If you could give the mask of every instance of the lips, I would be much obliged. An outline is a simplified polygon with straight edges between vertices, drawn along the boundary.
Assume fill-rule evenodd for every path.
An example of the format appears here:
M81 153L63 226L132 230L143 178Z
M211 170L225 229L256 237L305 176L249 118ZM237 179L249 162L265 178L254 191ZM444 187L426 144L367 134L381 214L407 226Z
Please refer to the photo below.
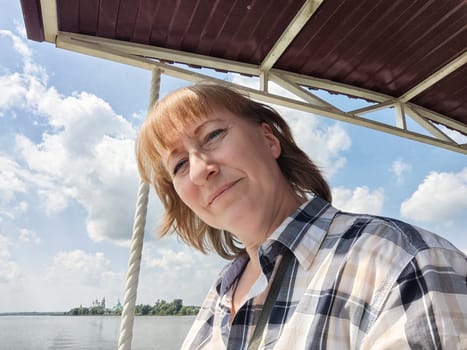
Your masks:
M237 183L241 180L240 179L232 182L225 184L227 185L222 186L218 189L212 194L208 197L208 205L210 205L220 196L225 192L235 185Z

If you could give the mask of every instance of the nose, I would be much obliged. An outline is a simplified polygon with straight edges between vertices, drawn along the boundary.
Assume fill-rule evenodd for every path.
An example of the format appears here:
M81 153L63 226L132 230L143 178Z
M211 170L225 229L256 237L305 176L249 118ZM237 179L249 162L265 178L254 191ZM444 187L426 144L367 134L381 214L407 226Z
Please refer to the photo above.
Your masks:
M219 171L218 165L207 156L206 154L198 152L194 152L190 154L189 161L190 166L189 170L190 174L190 178L193 183L197 185L202 185L206 183L212 177L216 175Z

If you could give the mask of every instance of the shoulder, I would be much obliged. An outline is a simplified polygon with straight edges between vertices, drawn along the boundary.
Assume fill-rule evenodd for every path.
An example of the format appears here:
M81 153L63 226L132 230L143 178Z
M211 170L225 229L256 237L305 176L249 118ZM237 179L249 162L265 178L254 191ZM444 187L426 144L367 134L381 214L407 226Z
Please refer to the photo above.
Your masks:
M354 243L373 246L376 241L381 241L382 245L391 246L409 256L413 257L425 250L438 250L448 255L465 255L447 240L436 234L421 228L397 219L387 217L339 212L335 217L329 231L330 236L338 236L340 240L353 240Z
M331 240L327 245L332 245L335 258L341 260L345 271L352 271L354 282L376 289L382 302L393 287L403 284L408 280L418 280L420 273L425 281L434 288L441 288L434 286L441 281L455 280L460 289L465 290L465 281L467 274L467 263L466 256L447 240L431 232L396 219L369 215L357 215L339 212L335 217L330 229L327 239Z
M465 303L467 292L466 278L467 274L467 258L463 253L448 241L436 234L396 219L369 215L361 215L339 212L335 217L329 229L328 246L333 246L334 259L340 259L341 274L347 276L349 292L366 302L374 312L367 324L372 325L384 310L391 310L389 314L395 317L408 312L409 305L426 302L428 297L432 297L444 304L449 303L450 310L463 309L463 315L467 312L464 307L455 306L461 300ZM424 314L424 307L415 308Z

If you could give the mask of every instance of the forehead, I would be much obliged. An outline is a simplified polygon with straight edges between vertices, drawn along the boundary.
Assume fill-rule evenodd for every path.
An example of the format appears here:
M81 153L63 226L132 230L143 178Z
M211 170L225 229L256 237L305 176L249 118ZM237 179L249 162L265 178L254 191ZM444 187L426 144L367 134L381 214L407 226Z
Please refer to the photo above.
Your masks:
M186 121L176 128L172 129L166 137L166 148L171 148L175 144L179 142L183 138L193 138L197 137L201 134L207 129L211 127L219 124L228 123L236 119L240 119L236 115L228 111L222 110L224 111L213 111L207 114L195 119L191 119Z

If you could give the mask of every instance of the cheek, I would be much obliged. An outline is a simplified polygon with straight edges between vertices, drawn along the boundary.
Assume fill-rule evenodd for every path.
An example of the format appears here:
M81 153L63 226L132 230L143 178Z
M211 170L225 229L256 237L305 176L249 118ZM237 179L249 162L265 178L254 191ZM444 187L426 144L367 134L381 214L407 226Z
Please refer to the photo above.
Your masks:
M196 190L194 186L190 185L190 181L186 181L180 180L182 181L178 181L174 182L174 188L176 192L182 201L189 207L193 210L193 206L195 205L196 201Z

